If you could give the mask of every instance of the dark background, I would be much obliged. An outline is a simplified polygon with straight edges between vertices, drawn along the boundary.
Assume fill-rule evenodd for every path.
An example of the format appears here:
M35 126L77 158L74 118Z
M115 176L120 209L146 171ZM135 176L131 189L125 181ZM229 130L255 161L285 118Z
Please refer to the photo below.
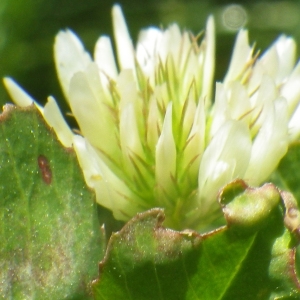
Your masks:
M112 35L111 16L111 7L116 2L109 0L0 0L0 76L11 76L39 102L44 103L48 95L53 95L60 103L64 110L66 109L55 72L53 57L53 44L56 33L61 29L70 28L77 33L89 51L93 53L93 47L99 35ZM249 29L251 43L256 42L256 49L264 50L281 33L294 36L299 46L300 38L300 1L296 0L282 1L260 1L250 0L242 1L206 0L202 1L190 0L163 0L159 1L143 0L122 0L118 2L123 8L133 40L136 40L139 29L153 25L165 27L172 22L177 22L182 29L189 29L197 35L204 27L207 16L212 13L215 17L217 32L217 51L216 80L222 80L229 62L235 36L238 28L242 26ZM7 103L9 99L2 85L0 85L0 104Z

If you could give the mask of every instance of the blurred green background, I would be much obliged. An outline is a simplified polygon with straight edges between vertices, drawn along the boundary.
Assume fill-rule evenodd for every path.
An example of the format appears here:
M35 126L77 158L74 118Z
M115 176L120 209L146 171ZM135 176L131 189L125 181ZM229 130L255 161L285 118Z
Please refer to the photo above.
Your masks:
M109 0L0 0L0 75L12 77L38 101L44 103L48 95L52 95L60 102L63 109L67 109L56 77L53 59L53 43L56 33L61 29L70 28L78 34L88 50L92 53L95 42L100 34L112 35L111 16L111 7L116 2ZM256 40L256 48L264 49L281 33L294 36L299 46L300 38L300 0L278 1L262 1L248 0L235 2L220 0L163 0L159 1L143 0L123 0L118 2L122 5L133 40L136 40L139 29L152 25L165 27L172 22L177 22L184 29L190 29L196 34L202 30L208 15L213 14L216 20L217 34L217 50L216 79L220 80L224 76L229 60L237 30L241 27L247 27L250 32L250 40L252 44ZM9 99L2 85L0 85L0 104L7 103Z

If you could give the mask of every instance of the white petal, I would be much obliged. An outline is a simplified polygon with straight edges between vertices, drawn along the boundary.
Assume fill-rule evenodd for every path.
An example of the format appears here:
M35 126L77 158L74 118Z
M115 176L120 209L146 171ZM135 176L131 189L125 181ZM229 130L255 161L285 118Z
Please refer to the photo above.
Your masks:
M138 101L139 97L138 96L138 92L136 84L132 70L126 69L127 70L122 70L119 75L117 81L117 85L118 91L120 95L120 101L119 106L121 111L128 103L134 103L135 106L138 106Z
M216 83L216 98L214 106L213 118L211 128L210 137L214 136L218 131L221 126L229 119L237 120L241 120L247 124L251 121L249 112L251 111L251 107L250 100L247 94L246 88L238 81L231 81L226 86L220 83Z
M110 39L107 37L100 37L97 42L96 44L94 53L95 61L98 66L100 70L100 77L101 75L105 75L115 80L117 76L117 69Z
M279 94L274 81L271 77L267 75L263 75L262 81L258 91L250 98L251 106L253 107L252 118L255 122L252 127L251 132L256 133L265 122L269 115L273 109L273 102L278 98Z
M196 109L197 107L194 99L194 95L189 95L187 100L186 101L184 110L184 112L182 108L178 115L181 119L182 121L178 123L179 127L176 127L179 132L180 129L181 133L181 141L185 142L189 135L191 131L194 121Z
M139 33L138 40L136 48L136 54L138 62L142 65L146 64L148 60L154 57L156 53L158 45L162 37L162 31L157 28L151 27L150 28L142 30Z
M90 187L96 190L96 196L97 202L101 204L110 209L113 209L113 204L112 197L110 197L110 193L109 184L103 177L103 173L98 163L99 159L98 155L83 137L75 135L73 140L74 148L76 152L77 156L87 184Z
M283 98L279 98L274 101L273 107L269 107L267 112L264 117L265 118L261 128L255 138L252 148L251 158L249 164L247 171L245 174L245 178L250 185L259 185L267 178L276 167L282 157L283 157L287 150L288 144L288 134L287 125L288 121L286 100Z
M299 85L300 79L300 62L298 62L298 63L286 81L287 82L284 82L280 88L280 94L287 100L289 117L293 114L293 113L296 107L298 106L300 98L300 83Z
M88 143L86 139L83 137L78 135L74 135L72 140L81 168L83 171L85 179L89 187L94 188L95 182L98 180L102 180L103 176L103 175L97 163L97 156L96 152L91 148L93 147L88 147Z
M160 48L161 40L162 42L163 35L162 31L156 28L150 27L149 29L140 31L138 41L136 48L136 54L137 60L145 75L149 77L149 81L152 86L156 85L155 84L155 69L159 61L158 49Z
M149 111L147 121L147 142L149 147L154 154L156 146L159 136L159 130L161 127L160 121L159 112L156 100L155 100L154 96L151 96L149 103Z
M260 63L261 61L264 70L264 74L266 74L273 78L275 80L279 71L279 59L278 54L275 47L273 46L265 52L263 56L260 59Z
M179 59L182 35L180 31L180 29L177 24L172 24L163 32L163 36L160 43L159 42L159 47L157 47L157 55L164 64L168 56L172 56L173 59L177 62Z
M110 110L105 103L104 97L101 91L101 86L97 69L97 68L92 66L88 69L86 73L80 72L73 76L70 85L70 106L83 134L93 146L100 149L114 158L118 159L118 144L115 133L116 125Z
M172 176L175 177L176 167L176 149L172 129L172 103L170 103L167 108L162 131L161 135L159 138L156 148L156 163L155 170L156 182L158 186L162 189L163 193L170 195L174 194L174 187L172 183Z
M88 65L92 62L90 55L86 52L81 42L75 34L69 30L64 31L60 31L56 37L54 47L54 54L55 62L59 80L63 90L65 96L68 101L69 99L68 94L70 81L74 74L80 71L84 71Z
M298 139L300 135L300 104L298 104L298 106L295 111L291 118L290 119L288 127L289 129L289 138L290 142L292 142Z
M54 98L50 96L44 108L44 117L50 127L52 127L57 135L58 138L65 147L72 147L73 133L64 119L58 106Z
M253 49L254 48L249 46L248 37L248 31L244 30L240 30L236 39L236 40L231 60L229 68L224 80L225 85L227 82L237 79L246 69L248 65L252 58Z
M114 174L101 159L97 152L94 149L83 137L78 136L74 136L74 147L81 167L84 173L85 179L87 183L91 188L95 189L97 202L107 208L113 211L115 218L121 220L127 220L130 216L134 215L139 211L143 210L143 208L139 207L139 203L127 186L127 185Z
M275 43L276 50L278 54L279 60L279 72L277 76L277 80L280 81L290 74L293 68L295 63L296 53L296 42L291 38L290 38L283 35L279 37Z
M245 172L247 168L250 157L251 149L251 142L249 129L242 121L232 121L228 120L220 129L207 147L203 155L199 171L198 184L199 202L200 208L204 213L213 206L217 205L215 200L219 189L227 183L237 178L243 178Z
M131 162L130 158L135 156L132 154L136 154L142 158L144 158L144 153L141 142L141 137L139 136L139 132L133 103L129 103L122 111L120 117L120 138L121 148L127 165L131 172L135 172Z
M206 129L206 119L205 112L204 103L203 99L200 99L195 113L193 125L187 140L187 144L184 150L183 157L183 170L188 169L187 175L193 180L198 177L199 167L203 152L205 147Z
M118 61L121 69L135 69L134 56L134 49L123 14L121 9L119 5L114 5L112 11L113 24L114 34L117 50L118 57Z
M243 120L247 119L247 114L251 111L251 107L250 100L247 94L247 92L244 86L239 82L232 82L228 84L229 99L228 108L230 111L231 118L232 118L236 120L242 119Z
M134 79L134 75L132 70L126 69L122 70L118 77L117 82L117 86L120 98L119 107L119 117L121 118L120 114L129 106L127 105L132 105L135 116L135 121L137 125L137 129L140 137L144 137L145 133L145 120L141 116L145 115L143 110L144 108L143 98L139 95L135 80Z
M252 71L250 79L249 77L248 87L247 87L249 96L250 95L253 94L259 87L261 83L264 72L263 62L262 64L262 62L258 60L254 65Z
M215 102L213 107L212 116L212 121L210 131L210 137L212 138L218 131L221 127L230 117L229 111L227 108L228 102L226 90L224 84L218 82L216 83L215 94Z
M295 63L295 58L296 48L295 41L292 39L284 36L280 36L274 44L268 49L265 52L258 60L254 65L250 80L248 85L248 89L249 93L253 92L259 85L260 81L264 75L268 75L274 79L277 85L281 85L287 76L291 73Z
M29 106L33 104L34 103L40 111L42 114L43 112L43 108L26 92L12 79L6 76L3 80L5 86L9 94L12 99L18 106L23 107Z
M206 28L205 39L206 46L205 49L205 55L203 69L203 79L201 95L203 97L208 97L207 102L211 102L213 83L214 72L215 66L215 29L214 20L212 16L210 16L207 22Z
M177 98L185 99L189 93L192 94L199 93L201 90L201 95L205 95L206 103L210 105L210 99L207 93L211 87L209 83L205 83L209 85L205 87L201 85L203 85L203 72L205 72L203 69L203 61L208 58L210 54L206 53L205 48L198 51L194 51L195 45L192 44L190 35L186 32L184 32L182 37L181 44L181 53L178 64L178 71L175 71L176 73L177 80L181 88L178 88L178 94L181 95ZM209 79L210 73L211 71L213 75L213 69L208 71L206 79ZM183 104L183 100L179 101ZM201 45L205 44L203 41Z

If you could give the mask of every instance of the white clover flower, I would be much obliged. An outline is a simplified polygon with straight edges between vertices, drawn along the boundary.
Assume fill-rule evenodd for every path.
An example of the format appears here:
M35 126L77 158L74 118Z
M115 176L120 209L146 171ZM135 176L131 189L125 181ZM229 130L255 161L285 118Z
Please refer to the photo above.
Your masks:
M68 30L58 33L55 44L55 59L59 79L73 115L79 124L81 135L73 134L65 123L53 98L49 98L45 108L40 108L48 122L54 129L65 146L74 146L87 183L95 190L98 203L112 210L116 219L127 220L137 213L155 207L165 207L166 224L174 228L186 228L201 229L216 222L222 215L216 199L218 192L224 185L237 178L244 179L248 184L258 186L268 178L286 152L289 143L297 139L300 131L300 84L300 66L295 64L296 45L293 39L282 36L260 57L254 54L254 48L249 45L247 31L241 30L238 35L228 72L223 82L214 84L213 79L215 60L215 36L213 19L209 17L202 41L187 32L181 32L176 23L164 30L151 27L140 32L136 47L132 43L120 6L113 6L114 33L118 64L115 59L110 39L105 36L100 37L95 46L94 61L90 56L74 33ZM21 105L27 105L33 101L11 79L6 79L5 83L14 100Z

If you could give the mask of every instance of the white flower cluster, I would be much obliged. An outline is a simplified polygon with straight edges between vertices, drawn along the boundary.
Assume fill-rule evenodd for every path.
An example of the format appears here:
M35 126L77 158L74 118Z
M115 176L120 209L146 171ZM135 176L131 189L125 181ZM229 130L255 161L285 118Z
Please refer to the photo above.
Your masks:
M70 108L79 125L80 135L73 133L65 122L54 99L50 96L45 107L39 107L49 125L54 128L63 145L74 147L88 185L95 190L97 201L102 205L112 210L116 219L127 220L137 213L155 207L164 207L167 216L166 224L174 228L187 228L200 229L221 218L221 211L216 200L219 189L236 178L244 179L248 184L257 186L266 180L286 153L289 143L297 139L300 131L300 64L295 65L296 45L292 38L282 36L260 57L254 54L254 48L249 46L247 30L241 30L237 37L229 69L223 82L215 84L213 80L215 60L215 36L213 19L209 17L202 41L187 32L181 32L176 23L165 30L151 28L141 31L135 49L132 43L120 6L114 6L112 12L118 64L115 59L110 39L105 36L100 37L95 46L94 59L88 54L75 34L68 30L58 33L55 44L55 59L59 79ZM10 79L6 77L5 84L12 98L18 105L26 106L34 101Z

